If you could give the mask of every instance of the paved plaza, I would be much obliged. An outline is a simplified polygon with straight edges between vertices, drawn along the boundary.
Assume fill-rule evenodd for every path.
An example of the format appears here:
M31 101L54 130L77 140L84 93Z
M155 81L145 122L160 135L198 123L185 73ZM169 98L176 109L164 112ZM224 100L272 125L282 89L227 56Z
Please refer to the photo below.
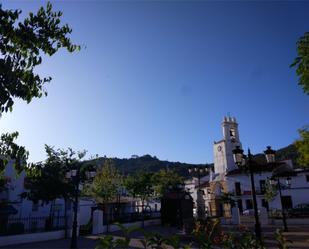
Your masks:
M290 231L283 234L290 240L294 242L290 245L290 249L309 249L309 225L303 225L299 226L290 226ZM24 244L12 246L1 247L1 248L12 249L53 249L62 249L70 247L70 239L62 239L58 240L40 242ZM263 226L263 234L267 248L272 249L277 248L276 243L274 239L274 233L276 229L281 227L275 226L269 226ZM148 232L155 232L159 233L165 237L177 234L181 235L183 233L175 228L169 227L154 226L150 227L147 227L144 229ZM97 243L98 236L89 235L91 236L87 236L78 238L78 249L94 249ZM130 245L135 249L139 248L143 248L139 240L143 238L143 234L136 232L131 234L132 240ZM223 226L223 230L232 230L234 226ZM112 235L116 237L121 237L121 232L113 232Z

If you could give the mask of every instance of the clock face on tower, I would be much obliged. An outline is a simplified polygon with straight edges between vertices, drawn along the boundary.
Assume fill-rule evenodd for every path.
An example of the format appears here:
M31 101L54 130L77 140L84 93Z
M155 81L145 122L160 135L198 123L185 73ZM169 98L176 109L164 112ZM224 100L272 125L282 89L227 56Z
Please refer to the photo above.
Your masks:
M222 148L221 146L218 146L217 149L219 152L223 149Z

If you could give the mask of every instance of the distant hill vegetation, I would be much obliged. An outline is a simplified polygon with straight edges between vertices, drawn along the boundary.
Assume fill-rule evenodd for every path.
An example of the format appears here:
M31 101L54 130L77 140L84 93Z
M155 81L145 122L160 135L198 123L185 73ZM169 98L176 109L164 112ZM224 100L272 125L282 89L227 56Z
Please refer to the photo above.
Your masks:
M156 156L146 155L139 157L135 155L131 157L133 158L125 159L100 157L96 159L90 160L91 163L95 162L95 164L99 166L104 164L105 160L110 160L114 161L115 165L121 173L126 175L133 174L138 171L143 171L156 172L162 169L171 169L176 171L182 176L187 177L189 176L188 169L191 168L204 166L205 167L213 167L213 164L192 164L186 163L165 161L159 160ZM276 153L276 160L284 160L291 159L296 166L297 151L294 145L292 144L288 146L278 150ZM264 154L258 154L254 156L255 160L261 163L266 163Z
M300 166L297 163L298 152L294 144L290 144L292 145L289 145L276 151L276 160L280 161L284 160L288 160L291 159L295 168ZM255 160L259 162L260 163L266 163L265 155L261 153L254 156Z
M160 160L155 156L148 155L137 157L137 156L127 159L111 158L105 157L101 157L88 162L95 162L95 164L99 166L104 164L105 160L110 160L114 161L115 165L121 173L126 175L130 174L134 174L135 172L142 171L156 172L162 169L169 169L174 170L180 174L180 175L185 177L189 176L188 169L194 167L202 167L200 166L209 167L213 167L213 164L192 164L177 162L164 161Z

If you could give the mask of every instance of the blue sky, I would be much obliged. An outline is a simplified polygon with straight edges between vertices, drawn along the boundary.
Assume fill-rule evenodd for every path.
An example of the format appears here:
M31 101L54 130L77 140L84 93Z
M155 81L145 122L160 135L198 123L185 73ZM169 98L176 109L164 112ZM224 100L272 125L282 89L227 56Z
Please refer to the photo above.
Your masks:
M245 2L127 1L57 1L53 3L55 9L64 11L63 20L73 27L72 39L84 47L80 52L73 54L62 51L52 57L46 59L37 71L43 75L53 77L52 82L46 86L48 97L35 100L29 104L17 101L12 113L4 114L0 121L1 132L20 131L19 143L26 146L30 153L30 162L45 159L44 144L53 145L57 148L71 147L76 150L87 149L89 156L97 154L120 158L146 154L156 155L160 159L193 163L213 162L213 141L222 139L221 120L229 113L238 119L241 140L245 148L250 147L254 153L261 152L268 144L278 149L292 143L298 136L297 130L309 122L309 99L298 85L295 70L289 67L296 55L296 41L304 32L309 31L309 2ZM21 8L25 14L38 9L45 1L1 1L4 8Z

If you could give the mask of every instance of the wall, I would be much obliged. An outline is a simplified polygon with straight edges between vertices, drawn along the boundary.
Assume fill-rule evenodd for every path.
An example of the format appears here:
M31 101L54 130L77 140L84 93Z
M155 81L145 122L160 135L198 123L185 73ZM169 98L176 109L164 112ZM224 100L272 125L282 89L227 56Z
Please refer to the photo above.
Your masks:
M309 198L308 200L309 192L309 182L306 181L306 173L301 172L296 176L292 177L291 183L291 187L287 189L282 189L282 196L291 196L292 200L293 206L303 203L309 203ZM245 199L252 199L251 194L251 185L249 175L235 175L226 177L228 185L228 192L235 192L235 182L240 182L241 186L241 191L248 191L248 195L243 195L240 197L243 201L243 206L246 210L245 203ZM258 207L261 207L262 200L265 196L260 194L260 185L259 180L266 180L271 177L271 172L262 172L264 173L254 175L255 184L255 188L257 193L257 201ZM281 209L281 204L278 193L277 196L269 203L269 207L275 209ZM285 186L285 178L281 178L281 183Z
M40 202L37 209L38 210L33 210L33 202L26 199L21 199L20 194L25 191L24 187L24 183L26 174L24 170L18 175L17 175L13 165L14 165L14 161L12 160L5 166L4 176L10 179L9 187L8 191L5 191L5 194L1 194L2 198L4 195L9 202L14 203L13 206L17 209L18 213L15 215L10 216L15 218L28 217L45 217L49 216L50 212L51 203L42 206ZM64 216L64 199L57 199L54 203L54 215L58 216Z
M65 232L64 230L59 230L61 231L57 231L38 233L22 234L18 235L2 236L0 238L0 246L5 246L18 244L36 242L50 240L52 240L64 238Z
M91 208L96 206L94 200L88 199L80 199L79 206L79 224L82 225L86 225L89 221L91 217Z

